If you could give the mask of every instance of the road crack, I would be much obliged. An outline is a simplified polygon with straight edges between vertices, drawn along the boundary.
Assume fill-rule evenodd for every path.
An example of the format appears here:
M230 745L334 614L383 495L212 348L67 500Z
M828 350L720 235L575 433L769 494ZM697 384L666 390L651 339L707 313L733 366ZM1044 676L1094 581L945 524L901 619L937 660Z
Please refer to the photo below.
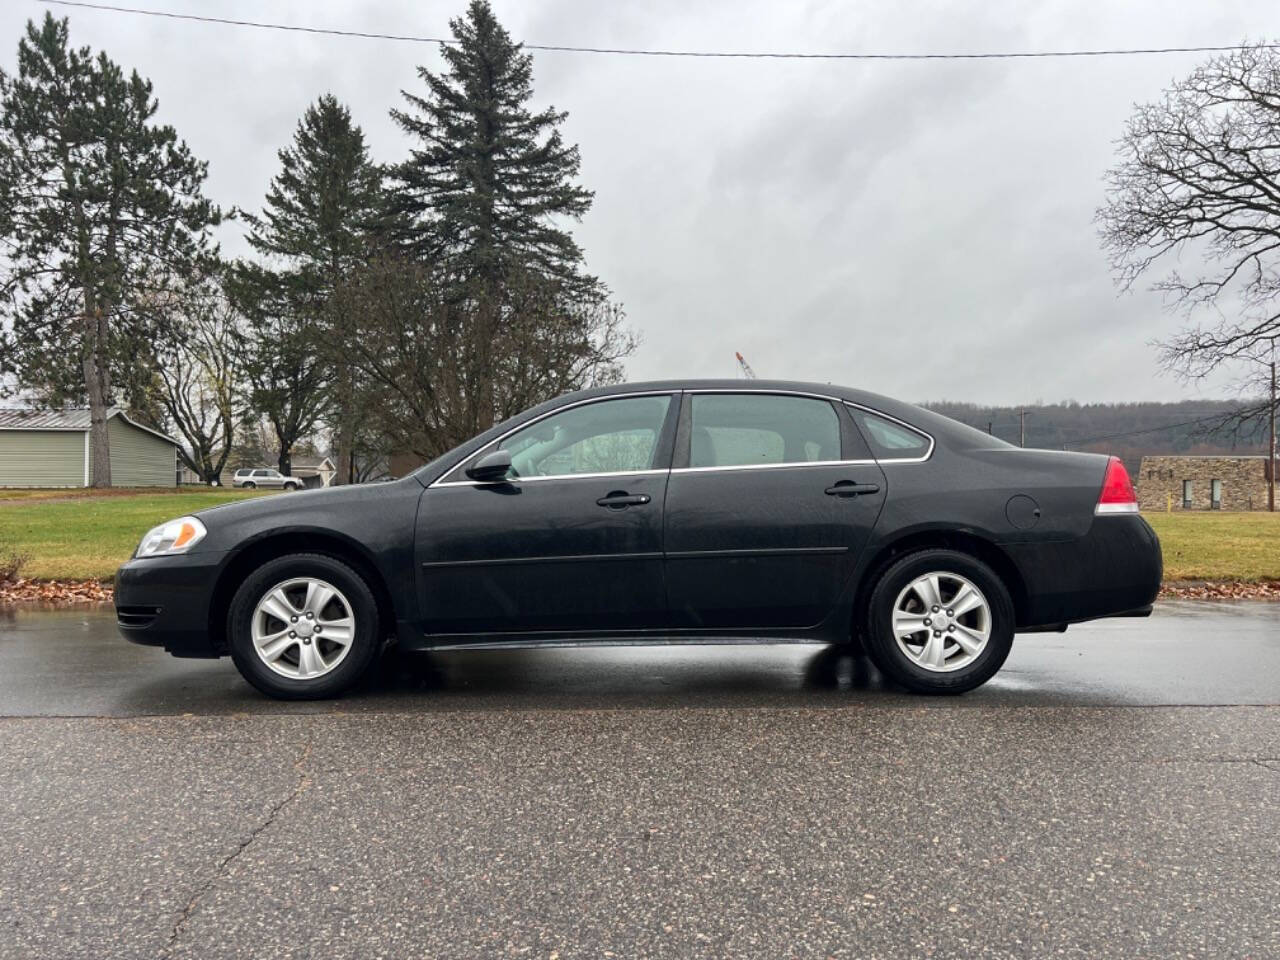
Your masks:
M271 807L265 818L240 840L234 850L221 860L213 872L193 893L173 924L166 944L159 957L168 957L177 945L184 929L200 902L220 879L227 874L232 865L277 819L283 810L297 799L312 783L311 776L307 769L307 763L312 753L312 742L308 740L294 765L299 778L290 793Z

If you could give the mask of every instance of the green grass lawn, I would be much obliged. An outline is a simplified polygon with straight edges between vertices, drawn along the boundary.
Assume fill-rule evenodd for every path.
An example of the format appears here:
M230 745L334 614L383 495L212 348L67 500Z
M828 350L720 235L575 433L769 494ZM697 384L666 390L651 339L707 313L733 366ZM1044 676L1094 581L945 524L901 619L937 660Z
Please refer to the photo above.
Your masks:
M1156 513L1144 514L1160 538L1163 554L1166 580L1280 580L1280 513L1182 512Z
M129 556L146 530L168 519L235 499L264 493L189 487L179 491L35 491L0 491L0 554L12 549L32 556L22 575L42 579L80 579L109 576ZM1145 515L1161 538L1167 580L1210 579L1255 581L1280 578L1280 514L1223 512L1157 513Z
M118 566L129 558L145 531L169 519L237 499L265 495L260 491L194 489L181 491L111 491L105 496L95 496L85 491L0 491L0 556L11 550L31 556L21 576L40 579L81 579L110 577Z
M12 501L73 500L119 498L135 498L141 496L171 498L197 497L215 494L226 496L251 496L254 492L228 488L219 490L203 485L187 485L189 486L160 488L116 487L103 489L87 488L0 488L0 506Z

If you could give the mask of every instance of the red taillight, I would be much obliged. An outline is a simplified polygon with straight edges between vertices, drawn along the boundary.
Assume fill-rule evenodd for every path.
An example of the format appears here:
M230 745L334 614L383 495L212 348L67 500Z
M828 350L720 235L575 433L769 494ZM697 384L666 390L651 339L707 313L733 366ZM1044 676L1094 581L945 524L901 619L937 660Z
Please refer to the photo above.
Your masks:
M1138 513L1138 505L1136 493L1125 467L1118 457L1110 457L1099 498L1094 514L1127 513Z

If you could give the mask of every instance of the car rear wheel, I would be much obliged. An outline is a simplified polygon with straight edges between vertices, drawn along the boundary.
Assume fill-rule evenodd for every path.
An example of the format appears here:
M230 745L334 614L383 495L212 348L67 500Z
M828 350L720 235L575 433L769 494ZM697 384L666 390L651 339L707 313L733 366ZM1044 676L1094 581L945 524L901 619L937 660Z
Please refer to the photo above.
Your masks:
M367 584L356 571L336 558L318 554L295 554L269 561L247 577L235 594L229 612L228 628L233 661L246 680L263 693L282 699L320 699L339 695L359 680L376 658L379 647L377 604Z
M891 564L877 580L869 600L867 624L863 637L868 655L882 673L915 692L953 695L971 690L986 682L999 670L1010 652L1014 630L1014 608L1008 591L998 575L982 561L958 551L935 549L912 553Z
M252 481L245 481L242 486L247 489L252 489L256 488L256 483Z

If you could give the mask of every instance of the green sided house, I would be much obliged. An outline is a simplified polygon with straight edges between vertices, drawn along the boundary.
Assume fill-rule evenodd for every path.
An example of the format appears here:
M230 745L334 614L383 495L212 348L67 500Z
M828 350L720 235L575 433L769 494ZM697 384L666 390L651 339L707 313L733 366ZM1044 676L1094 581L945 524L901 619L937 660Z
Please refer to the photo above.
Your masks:
M74 408L54 411L0 409L0 487L88 487L92 477L92 452L89 440L90 418L88 409ZM119 487L174 487L177 483L177 442L161 433L132 421L119 408L108 409L108 431L113 485Z

